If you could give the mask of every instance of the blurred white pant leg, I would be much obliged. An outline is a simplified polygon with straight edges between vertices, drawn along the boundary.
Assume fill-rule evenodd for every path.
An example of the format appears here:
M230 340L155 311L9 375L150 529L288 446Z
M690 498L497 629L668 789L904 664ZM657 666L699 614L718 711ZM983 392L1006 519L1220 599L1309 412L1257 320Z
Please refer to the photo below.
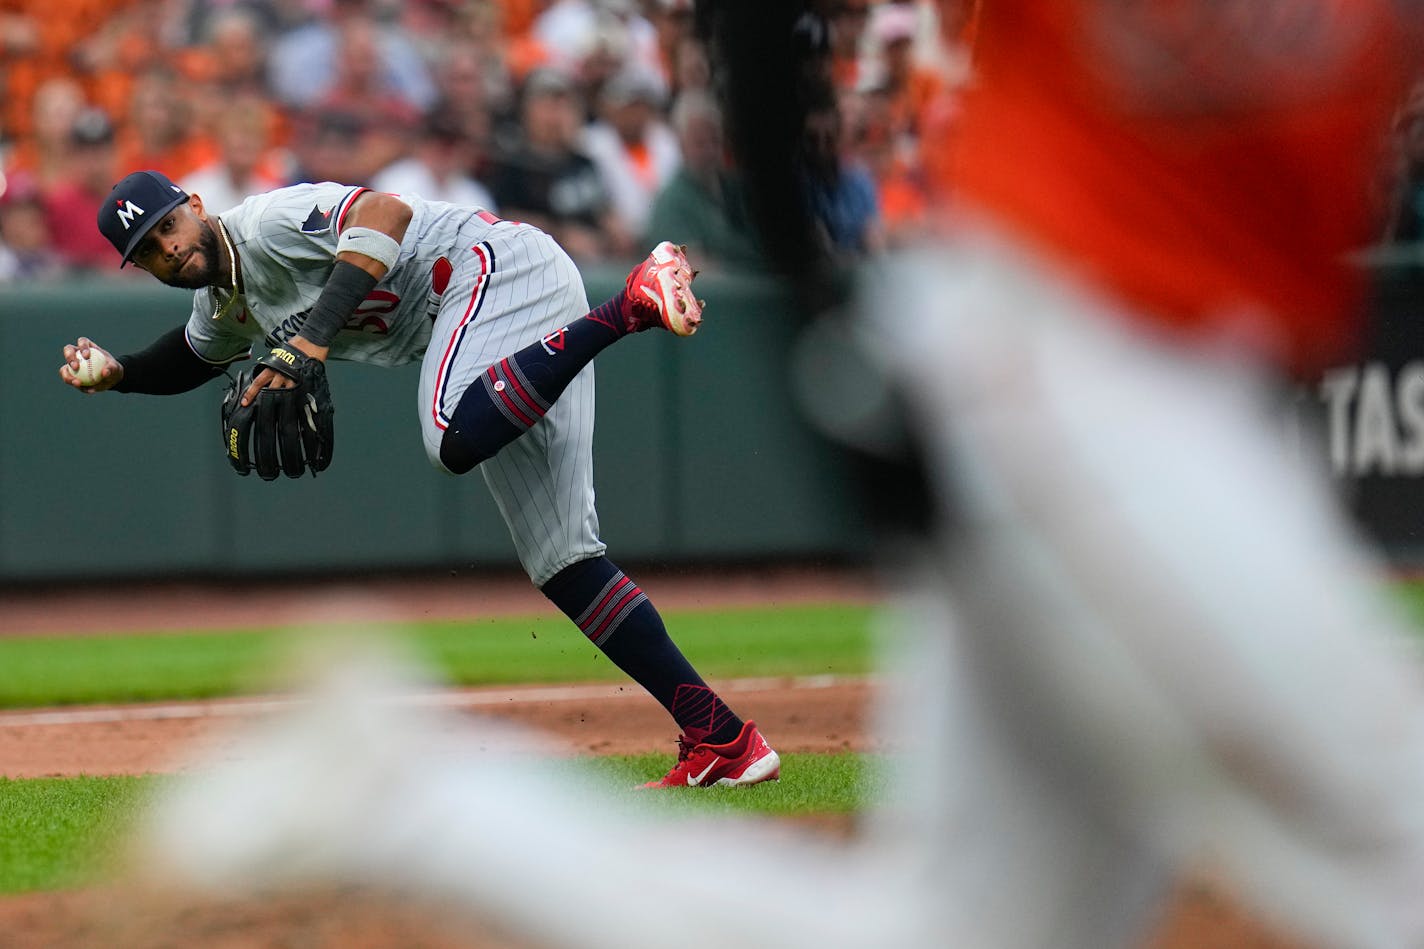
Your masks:
M1064 787L1071 775L1055 773L1034 746L1054 739L1053 731L1005 713L1000 681L982 662L965 658L960 625L943 573L927 573L899 581L912 591L899 599L895 628L881 637L892 644L883 667L887 685L876 713L877 731L894 751L885 802L869 816L865 846L904 869L913 888L912 901L930 915L917 924L931 945L1017 949L1043 947L1097 949L1136 943L1171 878L1162 860L1139 840L1124 834L1091 798Z
M1381 601L1374 568L1334 512L1329 497L1280 452L1279 427L1265 413L1251 376L1238 366L1141 337L1106 316L1084 295L1003 247L983 242L902 265L869 294L885 360L908 376L933 459L971 528L943 552L969 632L962 645L986 742L1007 741L1006 767L1077 798L1076 809L1120 830L1130 865L1145 851L1168 863L1202 851L1222 863L1261 907L1340 945L1394 945L1415 928L1424 826L1424 743L1416 666L1402 656L1403 629ZM1045 866L1040 905L1073 910L1064 888L1089 886L1078 866L1083 838ZM1035 833L1050 841L1055 832L1036 826L1004 839L1024 851L988 859L955 848L970 874L1001 861L1031 864ZM1006 797L953 785L964 793L949 819L980 825ZM1103 874L1104 897L1126 885Z

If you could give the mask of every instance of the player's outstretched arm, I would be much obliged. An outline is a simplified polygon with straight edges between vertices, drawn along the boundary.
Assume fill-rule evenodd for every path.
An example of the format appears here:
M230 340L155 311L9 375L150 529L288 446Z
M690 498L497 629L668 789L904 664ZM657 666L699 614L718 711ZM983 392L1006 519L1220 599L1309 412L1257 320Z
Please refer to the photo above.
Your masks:
M63 348L64 362L60 369L61 380L86 392L109 390L164 395L186 392L205 384L223 373L223 367L201 359L188 344L184 326L180 325L159 337L148 348L116 358L84 336Z
M62 381L86 394L108 390L112 388L122 380L124 372L123 365L109 353L86 337L80 337L72 344L66 344L63 348L63 362L58 372Z
M337 245L336 263L320 296L298 333L288 341L288 347L320 362L326 359L332 341L364 298L396 263L400 253L400 245L413 214L410 206L395 196L367 191L353 202ZM262 388L284 388L292 385L292 380L269 368L256 375L241 397L241 405L249 405Z

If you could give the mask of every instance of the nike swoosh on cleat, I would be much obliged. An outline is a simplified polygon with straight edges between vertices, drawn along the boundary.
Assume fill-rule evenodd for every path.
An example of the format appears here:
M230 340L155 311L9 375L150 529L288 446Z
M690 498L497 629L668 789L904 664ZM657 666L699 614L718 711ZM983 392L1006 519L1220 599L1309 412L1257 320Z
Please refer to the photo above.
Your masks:
M695 776L688 774L687 781L688 786L698 786L715 767L717 762L714 759L699 775Z

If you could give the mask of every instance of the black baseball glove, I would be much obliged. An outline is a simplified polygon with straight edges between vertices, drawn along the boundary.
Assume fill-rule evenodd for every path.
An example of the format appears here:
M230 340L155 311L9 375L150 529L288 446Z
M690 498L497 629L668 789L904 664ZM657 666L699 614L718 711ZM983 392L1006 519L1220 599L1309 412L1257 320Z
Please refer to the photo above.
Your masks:
M278 346L240 373L227 390L221 406L222 436L229 463L243 477L255 469L263 480L275 480L280 474L299 479L309 468L313 475L329 467L334 443L334 410L323 363L291 347ZM276 371L296 383L290 388L263 388L249 406L240 405L241 396L264 367Z

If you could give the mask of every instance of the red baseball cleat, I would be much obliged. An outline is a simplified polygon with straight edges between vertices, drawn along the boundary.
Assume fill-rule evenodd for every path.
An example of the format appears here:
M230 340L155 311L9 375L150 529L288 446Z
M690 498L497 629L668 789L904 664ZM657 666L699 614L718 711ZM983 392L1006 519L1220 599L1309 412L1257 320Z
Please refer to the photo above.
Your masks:
M745 786L779 778L780 758L766 742L753 721L747 721L737 738L725 745L689 744L680 735L678 761L663 778L643 785L647 788L729 786Z
M666 241L655 247L646 259L629 274L625 287L629 303L627 315L629 333L661 326L679 336L691 336L702 322L702 304L692 293L691 284L695 276L686 258L685 249Z

